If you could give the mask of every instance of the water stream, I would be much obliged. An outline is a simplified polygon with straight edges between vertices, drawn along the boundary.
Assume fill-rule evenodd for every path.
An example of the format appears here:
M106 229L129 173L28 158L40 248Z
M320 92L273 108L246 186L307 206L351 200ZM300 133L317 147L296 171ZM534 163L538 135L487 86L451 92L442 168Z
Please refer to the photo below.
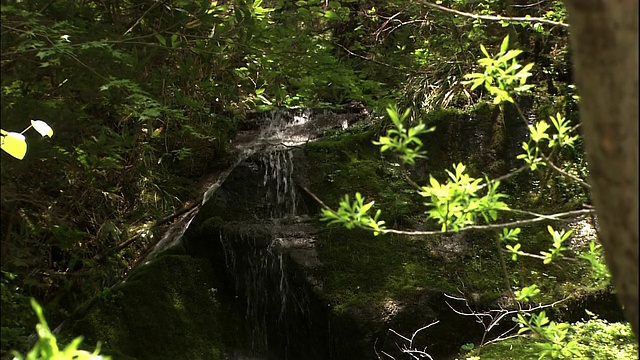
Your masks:
M255 117L236 137L229 147L230 165L211 180L211 184L202 196L202 203L181 217L143 260L142 265L151 262L158 253L181 242L192 256L207 256L217 271L226 274L226 296L235 299L237 309L243 313L250 342L246 348L228 352L227 359L332 359L327 319L322 316L327 307L319 302L313 288L314 281L300 267L310 269L318 265L313 227L310 223L308 200L301 194L296 181L296 152L300 152L299 146L322 136L323 132L332 128L346 128L355 119L306 109L294 111L276 111ZM194 235L195 229L212 218L221 219L210 233Z

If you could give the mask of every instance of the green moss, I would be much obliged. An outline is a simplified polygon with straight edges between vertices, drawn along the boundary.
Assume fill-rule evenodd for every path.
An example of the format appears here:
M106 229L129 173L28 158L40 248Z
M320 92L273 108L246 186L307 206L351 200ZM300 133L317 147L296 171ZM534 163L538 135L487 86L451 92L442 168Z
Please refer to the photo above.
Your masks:
M462 293L479 308L496 308L508 293L493 231L459 233L464 250L448 255L448 238L439 236L417 237L390 235L376 237L367 231L321 226L317 248L322 265L315 274L323 282L323 294L332 306L334 315L367 324L358 341L372 341L391 325L383 322L390 301L417 306L428 292ZM334 208L343 196L359 191L369 200L374 199L389 227L425 225L424 200L408 187L398 168L390 165L388 159L379 155L379 149L369 144L374 134L370 132L313 143L306 147L305 153L313 167L309 174L309 189ZM457 161L463 161L475 177L485 173L503 175L505 167L512 167L512 162L502 160L513 126L496 122L497 107L486 105L477 108L476 113L470 114L455 110L444 110L429 115L424 121L437 127L436 133L427 134L423 140L428 151L426 172L414 171L414 179L420 184L431 175L445 179L444 170ZM536 283L543 292L536 302L548 303L567 297L572 299L552 312L556 319L571 318L573 309L586 306L580 301L604 290L603 284L584 274L589 273L589 264L563 261L545 264L539 259L520 257L516 263L505 257L510 286L515 290ZM512 207L531 209L542 214L575 209L576 204L554 197L550 203L538 203L528 200L536 186L530 173L522 173L504 183ZM536 254L549 248L553 244L544 224L523 228L520 238L524 251ZM479 130L483 133L483 146L491 154L476 154L468 143ZM437 306L430 302L423 312L415 314L409 333L416 328L415 318L429 318L429 308ZM613 308L617 306L597 299L590 303ZM444 317L446 308L437 310ZM411 316L399 313L404 319Z
M241 337L236 326L237 322L219 299L212 269L207 261L182 255L163 255L152 263L135 270L125 283L108 290L90 303L82 313L77 315L70 332L84 335L87 339L84 343L91 344L101 340L107 353L118 354L117 359L127 356L140 359L166 359L191 358L222 359L224 350L237 344Z
M332 227L321 229L318 246L319 256L324 265L319 273L324 282L323 292L330 298L336 309L352 306L375 307L388 298L397 299L408 297L424 289L454 293L464 284L468 291L488 291L496 293L503 283L499 270L499 264L491 254L491 250L480 250L480 244L472 245L479 248L471 255L465 255L448 260L443 258L438 249L432 246L435 237L410 238L406 236L392 235L374 236L369 232L362 230L348 230L341 228Z
M378 147L372 144L376 134L370 130L363 132L345 135L337 139L322 140L305 146L305 154L310 168L306 170L309 186L313 193L320 194L324 202L334 208L347 193L352 199L355 192L359 192L368 200L374 200L377 208L384 209L382 219L391 224L407 222L416 214L419 197L409 186L400 172L399 167L390 166L381 155Z

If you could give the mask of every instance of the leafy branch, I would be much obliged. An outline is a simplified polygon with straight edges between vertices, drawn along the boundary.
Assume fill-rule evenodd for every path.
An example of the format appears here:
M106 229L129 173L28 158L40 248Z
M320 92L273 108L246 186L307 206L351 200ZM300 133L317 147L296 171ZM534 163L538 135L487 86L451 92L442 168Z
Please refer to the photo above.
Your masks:
M511 93L522 93L527 91L534 86L526 83L528 78L532 75L530 71L534 64L530 63L523 67L516 61L516 57L522 53L522 50L516 49L508 50L509 36L507 35L501 43L500 50L495 56L491 56L485 47L481 43L480 48L485 57L478 60L478 64L484 68L483 73L473 73L465 75L464 77L471 80L464 81L463 84L472 84L471 91L482 85L489 93L493 95L493 104L499 104L506 102L514 103Z
M373 144L381 146L380 151L383 152L390 150L398 153L403 162L414 166L416 158L424 157L425 152L421 150L423 143L419 137L420 135L434 131L435 127L427 128L425 124L421 123L415 126L405 128L404 123L410 113L411 109L407 108L401 116L396 107L390 107L386 109L389 116L392 121L395 128L388 130L386 136L380 137L379 141L374 141Z

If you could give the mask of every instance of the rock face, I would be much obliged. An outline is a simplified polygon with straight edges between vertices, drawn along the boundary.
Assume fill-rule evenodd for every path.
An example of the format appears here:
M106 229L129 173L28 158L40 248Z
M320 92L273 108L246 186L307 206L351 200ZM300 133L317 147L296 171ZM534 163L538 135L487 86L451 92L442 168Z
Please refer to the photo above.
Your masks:
M314 246L315 229L308 216L308 209L315 207L295 183L292 175L294 151L286 149L281 152L260 153L250 157L237 167L227 180L203 207L184 236L184 245L190 256L207 258L218 273L225 281L225 293L237 301L238 309L244 312L247 325L251 330L247 337L253 339L251 349L257 354L275 359L332 359L332 350L326 304L320 300L313 288L314 281L310 274L319 263Z
M334 207L343 196L359 191L383 210L384 219L391 227L426 228L421 199L406 183L397 168L382 160L378 149L371 144L375 131L367 127L314 141L338 129L348 128L366 117L362 113L332 114L301 110L292 114L275 113L248 119L229 151L231 159L222 179L211 187L177 245L150 259L150 264L135 270L129 279L87 305L72 331L86 336L90 341L103 340L107 349L139 359L375 359L385 356L404 358L401 349L408 346L425 350L436 359L453 358L463 344L480 342L484 327L472 316L461 316L454 311L487 309L499 305L505 290L493 232L473 232L427 237L388 235L375 237L369 232L329 226L318 221L319 206L310 193ZM474 115L447 111L429 120L439 131L424 140L429 158L418 164L412 174L419 183L460 161L477 169L500 172L514 164L499 159L512 151L517 141L504 142L504 126L497 126L493 108L480 108ZM583 285L592 285L579 268L540 268L541 263L508 264L508 270L524 279L532 269L540 274L537 280L556 299ZM534 244L545 230L542 226L532 232L530 241ZM512 326L508 321L494 328L496 335ZM445 294L454 295L469 302L455 302ZM509 124L506 128L515 134L523 130ZM174 352L168 344L179 344ZM581 313L574 308L568 314ZM565 290L555 290L561 283Z

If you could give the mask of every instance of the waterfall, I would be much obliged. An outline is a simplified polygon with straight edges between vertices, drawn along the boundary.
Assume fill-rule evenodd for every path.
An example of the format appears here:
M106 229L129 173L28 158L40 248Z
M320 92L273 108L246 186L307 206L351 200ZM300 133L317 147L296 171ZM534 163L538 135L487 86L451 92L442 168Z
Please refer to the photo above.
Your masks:
M265 170L264 175L263 185L267 187L267 194L265 200L269 217L274 219L283 218L291 218L296 216L296 207L297 195L293 175L294 171L293 158L293 152L290 150L273 150L262 154L262 159Z
M214 267L224 278L225 287L223 291L246 322L244 326L250 340L249 349L237 349L242 355L238 357L229 352L230 359L239 359L247 356L268 359L331 359L332 350L327 314L327 305L318 298L308 271L318 265L313 226L308 220L308 208L315 208L315 204L306 193L298 190L296 160L302 153L300 145L318 138L328 129L343 129L350 125L355 117L338 117L328 113L314 114L309 108L290 111L274 111L247 119L230 148L237 160L222 180L207 191L200 211L186 233L183 243L189 254L209 258Z
M301 353L308 349L300 348L299 343L308 342L309 337L322 344L322 335L326 336L327 330L316 320L318 305L311 288L302 274L296 267L281 240L275 238L267 223L245 223L226 223L221 227L219 237L220 251L213 261L223 263L230 280L231 294L236 300L238 310L242 312L246 321L246 329L251 340L250 349L253 356L264 356L268 358L287 359L298 359ZM326 352L328 347L324 344L314 351ZM310 359L326 358L324 355Z

